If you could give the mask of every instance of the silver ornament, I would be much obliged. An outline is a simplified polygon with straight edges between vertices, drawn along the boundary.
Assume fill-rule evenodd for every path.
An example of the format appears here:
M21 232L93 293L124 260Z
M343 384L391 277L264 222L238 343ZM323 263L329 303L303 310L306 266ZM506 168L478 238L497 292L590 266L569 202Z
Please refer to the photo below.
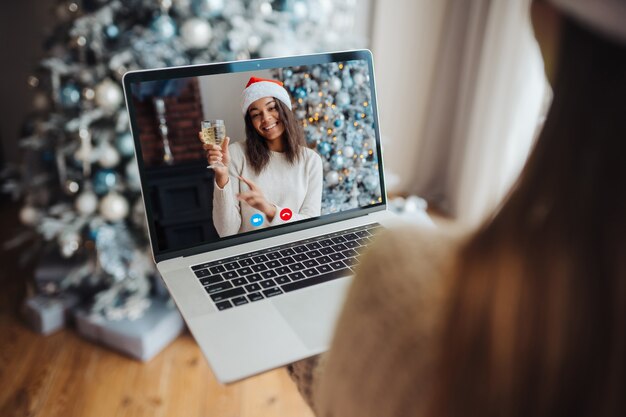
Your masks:
M208 46L212 37L212 28L206 20L199 18L191 18L183 23L180 31L183 44L188 48L193 49L200 49Z
M109 221L114 222L119 221L123 219L128 215L129 209L129 205L127 200L123 196L116 192L111 192L102 199L100 206L100 213L102 217Z
M98 206L98 199L96 195L93 191L89 190L85 190L79 195L75 201L75 207L78 212L83 215L88 215L93 214L97 210Z
M331 187L338 184L339 182L339 174L335 171L328 171L325 177L326 185Z
M122 103L123 99L122 91L118 84L107 78L98 84L95 89L95 101L98 106L107 111L112 111L117 110Z

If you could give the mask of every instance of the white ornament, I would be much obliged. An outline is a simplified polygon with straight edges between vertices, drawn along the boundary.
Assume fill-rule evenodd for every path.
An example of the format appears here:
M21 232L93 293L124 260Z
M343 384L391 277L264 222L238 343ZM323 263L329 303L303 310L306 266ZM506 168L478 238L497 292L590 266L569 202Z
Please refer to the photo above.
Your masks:
M105 196L102 200L100 204L100 213L106 220L114 222L119 221L125 218L128 214L129 210L129 206L128 202L124 197L119 194L115 192L111 192Z
M95 101L98 106L108 111L113 111L118 109L123 100L122 91L118 84L107 78L98 84L95 89Z
M39 221L41 217L41 213L37 209L29 205L25 205L27 206L22 207L19 213L19 218L23 225L32 226L36 225Z
M79 248L82 240L79 233L72 231L61 233L58 238L58 242L61 252L62 256L66 258L70 258Z
M112 168L116 166L119 162L121 158L119 153L110 143L106 142L99 147L98 151L98 161L101 166L105 168Z
M351 158L353 157L355 152L353 147L351 146L345 146L343 150L343 155L347 158Z
M207 47L212 37L212 31L208 22L200 18L191 18L183 24L180 31L183 44L188 48L194 49L198 49Z
M357 73L353 75L353 80L356 85L361 85L364 83L365 79L364 75L361 73Z
M333 186L338 184L339 182L339 174L335 171L330 171L326 174L325 178L327 186Z
M333 92L337 92L341 89L342 85L342 84L341 80L337 77L332 77L332 78L329 83L329 89Z
M86 190L79 195L75 201L75 205L76 209L80 214L87 215L93 214L97 210L98 206L98 199L96 195L91 190Z

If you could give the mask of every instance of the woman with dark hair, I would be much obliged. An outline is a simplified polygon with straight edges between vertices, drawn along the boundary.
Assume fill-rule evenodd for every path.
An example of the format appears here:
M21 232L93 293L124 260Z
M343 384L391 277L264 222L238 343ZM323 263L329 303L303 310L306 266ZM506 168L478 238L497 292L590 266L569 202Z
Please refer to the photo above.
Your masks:
M407 230L382 233L364 257L351 287L329 352L321 357L292 364L288 369L319 416L521 416L626 416L626 161L626 3L622 0L551 0L552 6L537 2L532 8L543 7L558 17L552 41L558 45L558 59L553 83L554 99L542 131L519 180L498 211L476 231L463 235Z
M280 81L251 77L242 95L242 112L244 116L247 140L229 145L229 137L220 145L204 145L210 165L221 161L222 166L215 167L215 186L213 202L213 220L218 234L222 237L252 230L261 227L270 226L320 215L322 188L322 161L317 153L306 147L302 128L293 115L291 101L287 92Z

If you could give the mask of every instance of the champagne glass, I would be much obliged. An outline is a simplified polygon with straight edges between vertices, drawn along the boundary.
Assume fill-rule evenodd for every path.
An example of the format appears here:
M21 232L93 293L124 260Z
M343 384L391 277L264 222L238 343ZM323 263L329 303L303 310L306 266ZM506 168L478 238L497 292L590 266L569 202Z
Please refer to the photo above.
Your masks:
M205 144L216 145L221 146L226 137L226 133L224 121L220 119L212 119L208 120L203 120L201 123L201 129L200 140ZM217 167L225 167L221 162L215 162L215 163L208 165L207 168L213 169Z

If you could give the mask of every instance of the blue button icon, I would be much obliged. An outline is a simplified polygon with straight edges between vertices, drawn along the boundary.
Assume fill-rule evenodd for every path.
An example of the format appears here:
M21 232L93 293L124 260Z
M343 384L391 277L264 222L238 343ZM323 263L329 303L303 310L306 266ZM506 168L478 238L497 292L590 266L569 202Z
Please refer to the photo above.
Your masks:
M257 214L252 215L250 221L252 225L252 226L257 227L262 225L264 220L263 216L261 214L257 213Z

